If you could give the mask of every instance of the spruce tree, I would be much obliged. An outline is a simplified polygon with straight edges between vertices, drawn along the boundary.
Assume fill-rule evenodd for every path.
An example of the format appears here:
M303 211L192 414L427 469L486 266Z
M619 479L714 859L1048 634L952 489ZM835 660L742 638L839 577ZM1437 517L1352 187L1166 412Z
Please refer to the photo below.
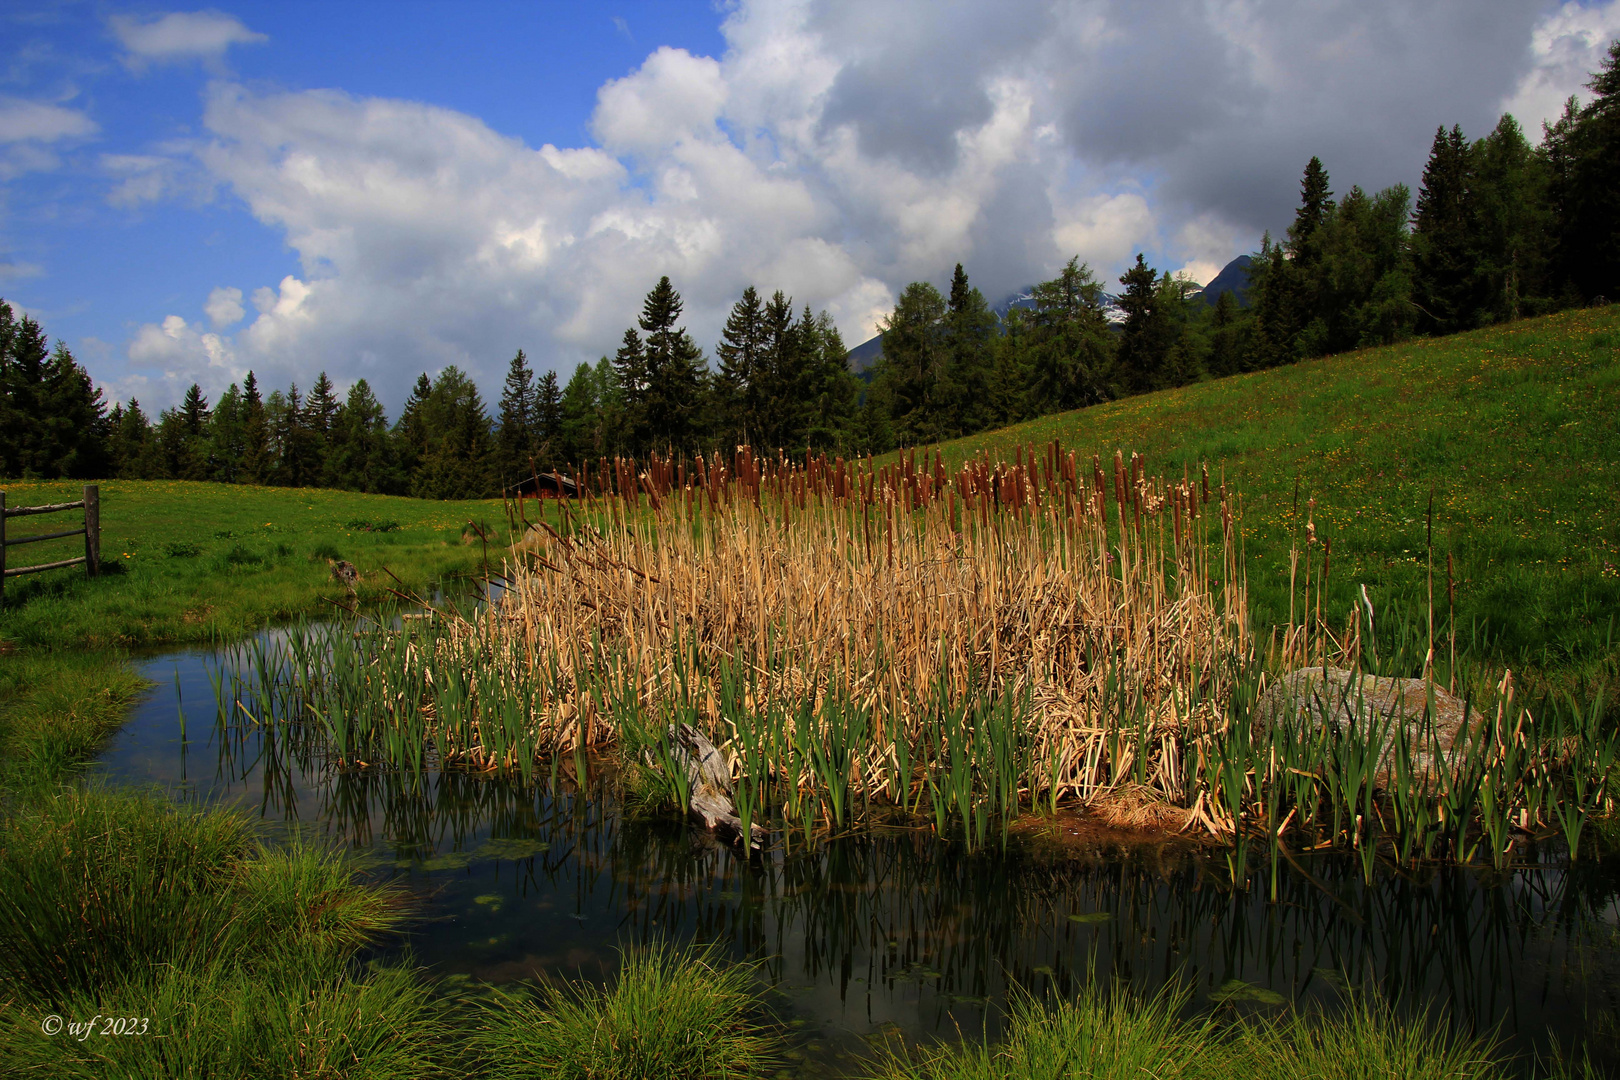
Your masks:
M1128 393L1141 393L1160 388L1167 384L1165 364L1177 338L1176 327L1166 304L1158 273L1146 264L1142 253L1138 253L1135 265L1118 279L1125 288L1117 303L1124 317L1117 349L1117 360L1121 380Z
M949 363L945 322L947 301L931 283L914 281L904 289L892 313L880 323L883 353L874 371L873 384L890 410L893 437L902 445L915 445L939 440L944 432L941 382Z
M647 390L648 374L646 346L635 328L626 329L621 344L611 361L615 384L618 388L622 424L627 438L635 447L638 454L645 429L645 401Z
M559 435L554 454L563 462L572 467L599 458L603 452L599 443L600 406L597 398L595 377L590 364L581 362L562 392L560 408L561 414Z
M1011 398L1003 399L1004 421L1098 403L1112 397L1116 363L1116 341L1107 318L1103 288L1089 267L1072 257L1057 278L1036 285L1032 292L1034 310L1011 317L1007 339L1002 349L1000 378L1014 384L1022 380L1026 386L1021 403Z
M537 464L539 438L534 371L527 365L524 353L520 348L510 363L500 401L499 427L496 448L496 468L500 484L504 487L513 487L530 478Z
M426 437L426 450L411 479L411 493L419 498L458 499L488 497L496 487L492 466L492 443L489 419L476 384L454 364L442 371L421 406L420 414Z
M683 307L681 299L665 275L645 298L639 326L646 335L645 354L645 387L641 395L639 414L633 414L637 424L637 445L644 450L655 449L666 454L694 449L699 422L698 407L704 396L706 371L702 353L679 323ZM631 398L626 390L627 405Z
M762 351L755 381L755 430L752 437L757 449L775 449L793 446L797 441L802 407L800 380L807 348L794 318L793 300L777 289L764 307L762 315Z
M118 415L111 442L111 475L121 479L153 479L156 473L151 444L152 434L151 425L137 399L132 397L127 407L115 411Z
M1484 321L1505 321L1546 310L1551 300L1547 270L1552 243L1552 225L1548 213L1546 165L1529 144L1514 117L1504 113L1494 130L1473 147L1475 208L1474 253L1475 294L1482 305Z
M209 431L207 455L211 463L211 478L222 482L233 483L240 481L245 448L244 410L241 391L233 382L215 405Z
M178 412L180 424L178 440L166 448L171 476L176 479L197 480L210 480L212 470L209 451L209 442L212 414L206 397L194 382L186 391Z
M395 444L390 434L385 413L366 380L361 378L353 385L333 422L323 480L328 487L378 494L398 494L402 487L395 458Z
M44 370L40 396L41 461L43 465L42 475L49 478L92 479L109 475L109 427L103 393L94 386L88 372L78 364L64 343L59 341Z
M767 339L763 307L756 289L750 284L733 306L722 331L722 339L716 348L720 368L716 380L716 403L722 414L718 419L729 440L744 444L758 438L764 408L761 400Z
M404 405L394 430L398 467L405 478L407 487L426 453L428 445L427 421L423 413L432 394L432 381L425 373L420 375Z
M1301 204L1297 211L1294 223L1288 231L1290 246L1296 264L1305 265L1315 260L1316 254L1311 244L1312 236L1327 222L1333 207L1332 192L1329 188L1329 177L1319 158L1313 155L1306 167L1301 182Z
M270 433L266 423L265 404L261 397L255 373L250 369L243 382L241 407L242 427L242 451L238 479L241 483L264 484L269 482L273 466L270 445Z
M972 434L989 426L992 420L990 387L993 376L993 342L997 332L997 321L980 290L971 286L962 264L956 263L947 304L946 331L948 357L944 380L944 414L941 426L946 437Z
M1620 298L1620 87L1620 40L1615 40L1588 86L1594 98L1581 110L1571 135L1566 212L1568 218L1562 254L1566 275L1583 301L1602 299L1612 302Z
M1417 199L1413 222L1414 301L1420 313L1419 328L1424 333L1445 334L1472 327L1478 319L1473 255L1475 218L1471 187L1470 146L1456 125L1448 133L1442 126L1435 135Z
M32 317L25 315L19 320L11 321L12 309L0 302L4 318L0 325L0 398L5 404L0 431L0 475L24 478L45 477L50 467L43 413L43 401L46 366L50 354L44 331Z
M800 321L801 339L809 343L804 392L804 425L802 440L807 453L833 453L852 449L853 428L861 384L849 369L847 348L829 313L824 310L812 320L807 306Z
M535 396L535 421L539 463L541 468L550 471L558 470L566 459L561 456L564 441L562 433L562 393L555 370L548 370L539 380Z

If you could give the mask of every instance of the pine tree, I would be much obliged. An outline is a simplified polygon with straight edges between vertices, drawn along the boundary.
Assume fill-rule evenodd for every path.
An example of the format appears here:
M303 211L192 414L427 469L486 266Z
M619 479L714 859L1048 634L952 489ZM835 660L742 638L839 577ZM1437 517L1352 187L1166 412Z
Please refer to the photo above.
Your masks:
M265 404L261 397L255 373L250 369L243 383L241 408L242 426L242 451L238 479L241 483L264 484L269 482L273 468L270 446L270 433L266 423Z
M764 307L761 326L763 345L755 380L757 384L755 409L756 425L752 439L760 449L780 449L796 445L802 424L801 379L808 343L804 340L794 318L793 300L777 289Z
M581 362L562 392L561 405L560 438L554 452L564 462L572 467L602 456L603 452L599 442L600 406L597 398L596 383L591 365Z
M497 488L493 473L490 422L480 394L472 380L453 364L441 372L419 410L426 437L426 450L411 479L411 493L419 498L456 499L487 497Z
M536 391L535 417L539 464L544 470L553 471L559 469L564 459L560 455L564 442L562 434L562 394L555 370L549 370L540 378Z
M832 452L852 449L853 426L861 384L849 369L847 348L829 313L824 310L812 321L807 307L800 321L802 339L809 343L804 392L804 428L801 437L807 453Z
M622 413L621 419L627 439L639 450L645 431L645 401L647 390L647 352L645 344L636 330L632 328L626 330L620 346L612 360L614 379L619 391L619 402Z
M151 425L137 399L132 397L126 409L114 410L119 413L112 437L111 456L111 475L121 479L154 479L157 473L153 455Z
M1293 362L1299 358L1299 337L1302 326L1302 312L1296 275L1282 245L1273 244L1269 232L1263 238L1261 249L1254 257L1249 268L1254 333L1251 353L1255 367L1265 368Z
M666 275L645 298L639 326L646 335L645 356L646 385L640 400L637 446L666 453L693 449L700 419L696 411L704 396L706 370L701 352L678 322L684 305ZM631 398L626 390L627 405Z
M1477 320L1479 305L1475 296L1473 246L1475 223L1469 143L1456 125L1448 132L1442 127L1436 133L1416 203L1412 239L1414 263L1414 301L1420 311L1419 328L1424 333L1445 334L1472 327Z
M946 300L932 284L914 281L904 289L892 313L880 323L883 353L874 371L873 383L889 406L893 435L901 445L916 445L941 439L943 430L942 379L949 363L945 326Z
M1301 183L1301 204L1297 211L1295 220L1288 232L1291 252L1297 265L1308 265L1315 260L1316 254L1311 241L1317 230L1326 224L1333 209L1332 192L1329 188L1329 177L1319 158L1313 156L1307 164Z
M993 376L993 342L997 332L997 321L980 290L971 286L962 264L956 263L946 313L946 347L948 354L944 382L945 407L942 428L947 437L971 434L989 426L991 422L990 387Z
M1057 278L1036 285L1032 292L1034 310L1012 317L1002 354L1000 378L1011 384L1022 382L1025 387L1022 402L1004 400L1004 421L1097 403L1113 397L1116 343L1105 312L1103 289L1088 266L1072 257Z
M409 483L409 478L413 477L428 449L428 430L424 411L432 394L432 382L425 373L420 375L405 403L394 429L398 467Z
M0 401L4 401L4 424L0 426L0 475L24 478L38 478L47 475L49 465L42 411L46 365L50 354L44 330L30 315L12 323L10 306L0 302L4 317L0 324Z
M378 494L400 493L402 487L395 456L395 444L390 434L385 411L363 377L352 386L332 425L323 481L329 487Z
M729 439L738 443L748 443L758 438L764 408L761 399L765 356L768 346L763 307L756 289L751 284L733 306L722 331L722 341L715 347L720 367L716 380L716 401L722 415L718 418Z
M1138 253L1135 265L1119 278L1124 290L1118 301L1124 320L1117 348L1117 359L1121 380L1128 393L1140 393L1161 388L1167 384L1165 365L1168 357L1177 340L1176 327L1166 304L1158 273L1146 264L1142 253Z
M1568 221L1562 253L1566 275L1583 301L1620 299L1620 71L1620 39L1611 43L1606 57L1587 85L1594 95L1592 101L1580 109L1578 122L1570 133L1570 153L1566 207Z
M40 398L40 457L43 467L42 475L48 478L92 479L107 476L109 467L109 430L105 402L101 391L95 388L87 371L78 364L64 343L59 341L44 370Z
M242 394L236 384L232 383L216 404L213 411L207 455L212 464L211 479L231 483L240 482L245 451L245 430Z
M211 479L211 464L209 454L209 439L212 416L207 399L197 384L193 382L186 392L178 412L180 426L176 440L173 435L165 449L171 476L176 479L195 480Z
M1475 208L1474 253L1475 288L1485 321L1506 321L1547 310L1551 299L1546 267L1553 240L1548 211L1546 165L1529 144L1514 117L1505 113L1491 133L1473 146Z
M538 463L539 439L536 395L534 373L527 364L525 355L520 348L510 363L500 401L499 427L496 448L496 470L502 487L512 487L530 478Z

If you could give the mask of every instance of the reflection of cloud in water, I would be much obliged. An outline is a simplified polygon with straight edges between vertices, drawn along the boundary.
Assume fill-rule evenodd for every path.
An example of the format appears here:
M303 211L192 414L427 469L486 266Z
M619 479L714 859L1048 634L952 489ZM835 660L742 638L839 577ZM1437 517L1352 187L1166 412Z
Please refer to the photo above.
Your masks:
M1618 867L1586 863L1567 876L1557 856L1508 875L1477 868L1441 868L1387 876L1368 888L1353 862L1316 856L1306 867L1316 882L1282 868L1275 905L1262 889L1232 891L1221 859L1173 849L1099 847L1049 855L1026 849L969 856L916 830L875 831L789 854L778 845L751 863L675 821L624 819L598 776L580 791L569 764L554 792L546 780L529 788L483 775L434 773L420 783L377 770L333 771L309 740L269 738L249 724L224 739L211 722L215 696L203 653L153 659L144 669L157 685L102 755L97 771L113 783L173 786L201 800L233 804L378 857L378 871L418 893L424 916L403 943L439 973L492 981L569 976L602 981L617 969L619 947L666 938L714 941L736 959L757 960L781 1010L834 1049L857 1050L865 1037L896 1028L912 1038L995 1031L999 1007L1014 986L1067 995L1092 978L1124 978L1149 991L1171 978L1189 982L1199 1003L1265 1011L1281 1000L1335 1001L1345 986L1377 985L1404 1010L1439 1004L1466 1027L1536 1046L1549 1026L1564 1039L1591 1033L1588 1021L1620 1007L1620 963L1616 947ZM182 769L176 705L185 707L190 738Z

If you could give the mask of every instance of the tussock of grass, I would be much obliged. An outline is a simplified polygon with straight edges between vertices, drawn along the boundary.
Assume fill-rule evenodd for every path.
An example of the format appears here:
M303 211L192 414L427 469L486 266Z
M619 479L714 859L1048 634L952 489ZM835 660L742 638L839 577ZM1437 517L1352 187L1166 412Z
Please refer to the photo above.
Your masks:
M23 654L6 655L0 661L0 781L10 786L53 783L94 750L102 739L123 721L128 707L145 684L118 656L91 653Z
M1424 1018L1402 1023L1379 1006L1354 1001L1341 1016L1316 1017L1291 1014L1277 1021L1223 1024L1180 1017L1185 995L1163 992L1147 999L1124 990L1109 995L1092 988L1076 999L1047 1008L1026 997L1015 1004L1006 1038L999 1044L889 1052L872 1074L879 1080L1117 1080L1150 1076L1163 1080L1505 1080L1510 1072L1493 1054L1489 1041L1456 1035Z
M654 946L626 952L616 983L610 988L540 986L535 996L499 991L487 1007L477 1047L501 1077L545 1077L551 1080L719 1080L763 1074L772 1068L775 1041L757 1018L758 1004L749 987L749 968L719 964L711 950Z
M425 989L409 970L389 967L361 975L352 965L357 950L399 924L398 904L387 892L355 882L354 866L338 855L297 844L271 852L261 846L246 815L176 807L156 796L66 789L49 798L36 798L0 825L0 994L8 1004L0 1024L0 1058L17 1068L55 1076L418 1076L430 1071L439 1021ZM85 1021L97 1015L147 1018L147 1036L45 1036L38 1025L48 1013Z

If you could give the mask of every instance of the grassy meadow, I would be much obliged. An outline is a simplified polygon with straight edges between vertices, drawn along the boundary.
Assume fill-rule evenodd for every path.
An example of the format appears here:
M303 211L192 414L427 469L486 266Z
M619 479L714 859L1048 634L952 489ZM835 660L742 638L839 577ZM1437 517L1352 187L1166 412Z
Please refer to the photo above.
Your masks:
M1353 352L1059 414L940 446L952 467L981 454L1011 461L1019 448L1058 441L1085 459L1098 453L1105 464L1117 450L1145 455L1149 472L1177 475L1206 463L1243 497L1242 528L1252 618L1260 629L1288 620L1291 541L1304 548L1305 523L1313 516L1319 540L1332 542L1326 611L1341 624L1363 583L1378 612L1391 605L1413 623L1426 616L1429 503L1433 491L1434 596L1442 615L1448 609L1446 559L1452 557L1459 639L1475 654L1566 690L1620 689L1620 420L1620 304L1522 321L1464 334ZM1325 545L1317 543L1312 552L1319 573Z
M482 549L463 543L465 526L474 520L504 530L505 517L500 500L437 502L328 490L272 488L196 481L100 481L103 577L90 581L80 567L8 579L0 612L0 647L15 649L75 649L138 648L232 638L272 620L330 610L321 598L348 600L347 590L331 576L328 559L349 560L361 573L360 600L381 599L396 584L384 568L412 588L477 569ZM10 507L77 500L83 486L79 483L0 481ZM70 538L10 549L11 565L34 565L83 554L81 538ZM11 536L58 531L80 524L77 511L10 520Z

